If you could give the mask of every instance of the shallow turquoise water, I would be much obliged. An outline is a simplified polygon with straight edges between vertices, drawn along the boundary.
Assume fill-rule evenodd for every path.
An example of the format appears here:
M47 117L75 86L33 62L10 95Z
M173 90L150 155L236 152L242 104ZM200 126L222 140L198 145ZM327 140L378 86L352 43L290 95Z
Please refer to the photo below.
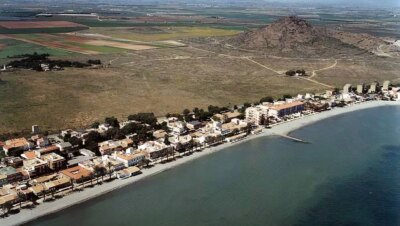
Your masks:
M151 226L162 225L184 226L191 225L302 225L400 225L400 107L383 107L351 113L328 119L294 132L293 136L312 142L308 144L302 144L279 138L262 138L243 143L131 185L106 195L27 224L30 225L69 225L147 225Z

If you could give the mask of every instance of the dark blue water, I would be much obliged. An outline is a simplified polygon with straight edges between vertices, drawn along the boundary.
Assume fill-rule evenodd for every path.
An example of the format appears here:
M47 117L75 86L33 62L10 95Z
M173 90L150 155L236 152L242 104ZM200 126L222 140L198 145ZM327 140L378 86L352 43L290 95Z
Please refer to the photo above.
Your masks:
M98 225L172 225L176 226L197 225L294 225L298 226L309 225L379 225L400 225L400 107L384 107L356 112L325 120L297 131L291 135L310 141L310 144L302 144L279 138L262 138L247 142L195 161L188 164L139 182L101 197L32 222L27 225Z

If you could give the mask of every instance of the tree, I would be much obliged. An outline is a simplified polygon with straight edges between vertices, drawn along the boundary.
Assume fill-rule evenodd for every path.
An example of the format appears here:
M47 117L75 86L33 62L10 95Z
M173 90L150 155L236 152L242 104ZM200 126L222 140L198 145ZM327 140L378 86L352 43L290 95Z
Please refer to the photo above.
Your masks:
M3 204L3 215L7 215L12 208L13 206L11 202L7 202Z
M119 122L117 118L113 117L106 117L105 119L105 123L115 128L119 128Z
M84 176L82 175L79 180L81 183L81 189L84 190Z
M63 138L64 143L65 142L69 142L70 138L71 138L71 134L70 133L66 133Z
M153 127L156 126L157 122L157 119L154 114L154 113L149 112L151 113L138 113L133 115L129 115L128 118L128 120L134 120L143 123L147 124Z
M184 109L183 111L183 115L187 115L190 114L190 110L188 109Z
M292 96L288 94L284 94L283 97L283 99L288 99L292 98Z
M17 193L19 204L21 210L22 206L22 202L26 199L26 197L25 193L24 193L20 191Z
M93 179L95 176L93 172L90 172L89 177L90 175L90 182L92 188L93 186Z
M285 73L287 76L293 76L297 73L293 70L290 70Z
M69 142L72 144L70 145L82 147L83 144L81 139L77 137L73 136L75 137L71 137L69 140Z
M91 128L96 129L98 129L100 125L100 122L96 121L97 122L92 123Z
M266 96L268 97L264 97L260 99L260 103L266 102L271 103L275 102L274 101L274 99L270 96Z
M171 144L169 140L169 136L166 134L164 137L164 144L169 145Z
M113 170L112 171L113 164L110 162L109 162L107 163L109 178L110 181L112 176Z
M97 182L96 182L98 185L99 181L98 180L101 175L101 167L97 165L94 167L94 174L96 177Z

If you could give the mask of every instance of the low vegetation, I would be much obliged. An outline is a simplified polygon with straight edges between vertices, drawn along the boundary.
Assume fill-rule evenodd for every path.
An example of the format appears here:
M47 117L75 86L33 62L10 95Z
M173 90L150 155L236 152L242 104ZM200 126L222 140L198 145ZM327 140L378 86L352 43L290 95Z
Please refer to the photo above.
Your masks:
M30 69L38 71L42 71L46 70L60 70L66 67L70 67L81 68L88 67L92 65L97 65L101 64L101 60L89 60L85 63L80 62L76 61L60 60L55 60L49 59L50 54L39 54L35 52L34 54L28 54L12 56L9 58L18 58L22 57L22 59L12 61L7 64L8 67L23 69Z

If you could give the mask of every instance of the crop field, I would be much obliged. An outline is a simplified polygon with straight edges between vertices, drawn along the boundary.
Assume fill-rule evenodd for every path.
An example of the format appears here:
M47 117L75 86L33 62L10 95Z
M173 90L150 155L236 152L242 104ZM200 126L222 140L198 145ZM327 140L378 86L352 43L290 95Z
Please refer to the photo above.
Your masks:
M142 27L128 28L124 27L112 28L93 28L89 30L83 31L80 33L93 33L106 35L110 35L111 37L118 38L126 39L136 41L142 41L149 42L171 40L178 40L187 38L217 36L226 36L238 34L242 31L236 30L222 29L207 27L180 27L172 26L170 27Z
M82 30L89 28L87 26L67 21L0 21L0 34L22 34L45 33L55 33L70 32Z
M38 45L21 41L13 39L5 38L0 38L0 64L2 61L6 61L7 57L10 56L33 53L35 52L40 53L48 53L54 56L61 57L72 55L69 52L61 50L50 48L40 45Z
M1 28L12 29L26 29L47 28L61 28L80 27L86 27L83 25L67 21L0 21L0 30Z

